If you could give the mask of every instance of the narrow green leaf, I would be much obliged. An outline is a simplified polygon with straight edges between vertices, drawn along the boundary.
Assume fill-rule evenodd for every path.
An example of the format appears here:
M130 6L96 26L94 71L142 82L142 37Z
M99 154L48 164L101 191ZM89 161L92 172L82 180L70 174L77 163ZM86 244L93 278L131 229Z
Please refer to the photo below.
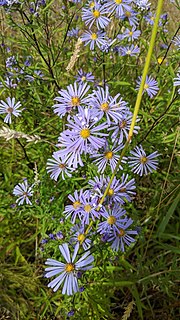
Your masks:
M176 198L174 200L167 213L163 218L159 226L157 231L157 235L160 236L164 231L167 225L175 210L180 200L180 194L178 194Z
M135 285L131 288L130 289L130 290L136 302L136 304L138 311L140 319L143 320L142 304L140 298L139 293L136 286Z

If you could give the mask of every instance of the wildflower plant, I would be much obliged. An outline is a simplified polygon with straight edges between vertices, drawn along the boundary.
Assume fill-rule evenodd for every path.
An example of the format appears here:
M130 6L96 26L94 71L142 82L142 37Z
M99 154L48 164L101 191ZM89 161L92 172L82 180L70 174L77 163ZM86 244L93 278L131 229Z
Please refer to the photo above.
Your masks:
M158 148L167 136L164 131L158 140L157 147L146 138L157 126L176 100L179 93L180 80L175 51L179 53L179 35L175 34L171 42L172 50L172 64L164 66L169 50L167 43L167 16L161 14L163 0L159 0L156 14L149 1L116 0L92 1L60 1L55 4L51 1L6 1L0 3L12 28L21 32L21 41L26 44L26 54L15 49L13 45L9 48L2 35L1 53L5 56L2 62L3 69L0 73L0 113L2 122L7 124L0 129L0 136L7 144L11 143L13 157L17 157L17 161L10 161L8 169L12 171L14 175L7 171L2 175L4 180L11 176L11 199L15 200L11 207L25 226L32 223L35 230L32 237L35 266L39 261L41 266L45 263L44 275L41 267L37 272L42 274L43 297L39 301L44 300L40 308L41 317L58 316L69 319L114 319L117 315L115 297L127 290L126 300L130 294L131 307L136 304L138 311L137 318L142 319L142 307L138 293L137 286L147 280L146 271L140 275L140 269L135 261L144 259L148 250L143 248L149 227L149 222L152 218L148 210L140 216L141 212L138 206L144 199L140 194L154 183L151 177L156 177L155 171L161 169L162 153ZM15 264L27 263L21 251L28 240L15 243ZM54 295L50 302L46 286L52 290ZM24 167L28 178L22 181ZM173 151L172 158L177 149L175 144ZM164 99L168 102L164 111ZM165 227L160 224L160 232ZM27 229L25 235L30 237ZM59 12L58 23L56 13ZM163 42L160 47L159 40Z

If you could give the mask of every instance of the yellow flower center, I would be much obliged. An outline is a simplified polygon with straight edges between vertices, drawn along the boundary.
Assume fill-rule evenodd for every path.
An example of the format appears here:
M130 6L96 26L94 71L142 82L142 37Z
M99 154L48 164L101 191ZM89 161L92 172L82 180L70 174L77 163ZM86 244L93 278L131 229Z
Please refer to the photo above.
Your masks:
M78 236L78 240L79 242L83 242L85 239L85 235L83 234L79 234Z
M108 191L107 195L110 196L112 196L114 193L114 191L111 187Z
M60 170L61 169L65 169L66 167L66 165L61 163L59 165Z
M125 13L126 18L127 17L131 17L131 12L127 11Z
M90 208L92 207L88 204L84 206L84 210L88 213L90 212L92 208Z
M27 192L23 192L23 195L26 196L28 195Z
M13 112L13 108L12 107L8 107L7 110L8 113L12 113Z
M148 89L149 87L149 86L146 82L144 85L144 89Z
M75 268L73 264L71 263L67 263L65 267L65 271L70 273L70 272L74 271Z
M122 0L115 0L116 5L117 4L121 4L122 2Z
M144 157L141 157L140 161L143 165L144 164L148 161L147 157L143 156Z
M125 231L123 229L119 229L118 237L119 235L119 237L123 237L125 235Z
M155 17L153 16L149 19L153 21L154 21Z
M86 80L86 77L84 76L82 76L81 80L84 81Z
M109 160L112 159L113 155L113 152L112 151L109 151L105 152L105 158Z
M90 130L87 128L85 128L80 131L80 135L83 139L87 139L90 135Z
M132 30L131 32L130 30L129 35L132 36L133 34Z
M99 18L100 14L101 13L97 10L94 10L93 15L95 18Z
M80 202L79 201L75 201L73 204L74 209L78 209L80 206Z
M74 107L79 106L80 102L80 101L79 97L75 96L73 97L72 97L71 101L71 105Z
M116 222L116 218L113 216L109 216L107 220L107 223L111 225L112 225Z
M124 119L119 125L120 128L122 129L126 127L127 123Z
M105 103L102 103L100 107L101 110L106 112L107 111L109 110L109 105L106 101Z
M132 52L131 50L127 50L126 52L129 56Z
M96 5L95 4L93 0L90 4L90 8L92 8Z
M92 33L91 38L92 40L96 40L98 37L96 33Z

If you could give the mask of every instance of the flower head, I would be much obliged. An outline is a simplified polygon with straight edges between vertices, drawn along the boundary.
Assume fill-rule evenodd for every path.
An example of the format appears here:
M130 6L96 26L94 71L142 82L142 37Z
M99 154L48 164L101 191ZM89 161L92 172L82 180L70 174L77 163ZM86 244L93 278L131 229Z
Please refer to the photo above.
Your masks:
M88 24L90 29L95 22L98 29L102 28L102 29L106 28L110 21L110 19L106 16L105 16L108 12L104 5L99 4L101 3L95 2L93 8L87 8L89 9L84 8L82 11L82 20L86 22L85 23L87 26Z
M18 202L18 205L22 205L24 202L25 200L27 205L28 204L32 205L31 200L30 202L29 197L32 197L33 193L32 189L33 187L33 185L29 186L27 180L28 179L24 179L24 182L22 183L20 183L14 187L13 193L14 195L19 197L16 201L17 204Z
M15 98L12 98L12 99L9 97L6 99L7 103L2 100L0 102L0 114L7 114L4 120L5 123L7 123L11 124L11 116L14 115L16 117L20 116L21 112L23 111L18 108L22 105L21 104L19 101L16 103L15 102Z
M150 172L157 169L158 161L156 158L159 156L158 152L156 151L151 154L147 156L145 152L142 147L143 146L138 147L138 146L132 151L129 152L133 155L128 157L129 161L128 162L131 168L132 168L131 170L135 173L139 174L141 177L144 173L146 175Z
M66 263L60 262L56 260L52 259L47 259L46 263L44 264L51 266L45 269L46 272L45 277L48 278L58 275L57 277L48 284L48 287L51 287L55 293L57 291L61 284L63 284L62 294L72 295L77 292L79 291L78 281L77 276L77 272L80 271L85 271L90 269L93 267L91 263L95 260L94 259L93 257L90 253L90 251L87 251L77 262L76 259L77 255L79 246L76 246L73 253L72 258L67 243L66 243L59 246L60 251Z
M158 90L159 90L157 81L150 76L146 76L146 80L144 86L144 91L142 92L147 92L147 93L149 96L151 98L157 94ZM137 81L136 91L137 90L139 90L141 82L142 77L138 77L140 78Z
M70 173L76 169L68 167L66 163L63 159L58 153L59 152L54 152L52 157L54 158L52 159L48 159L47 163L47 167L46 168L48 173L51 173L50 177L56 181L57 181L58 178L60 174L62 175L62 179L65 180L65 174L70 177L72 176Z

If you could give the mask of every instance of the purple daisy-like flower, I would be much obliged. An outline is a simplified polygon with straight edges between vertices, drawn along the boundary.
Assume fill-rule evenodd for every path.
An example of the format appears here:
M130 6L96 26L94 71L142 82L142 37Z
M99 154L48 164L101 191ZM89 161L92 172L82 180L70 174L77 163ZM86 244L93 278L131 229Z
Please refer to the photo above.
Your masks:
M99 212L95 209L97 208L97 203L96 199L92 198L91 193L89 190L87 190L82 194L81 199L82 206L81 209L82 216L81 218L82 224L89 224L89 220L91 217L93 221L97 218L98 220L99 216Z
M87 73L83 72L83 71L81 68L78 72L78 75L74 78L78 79L76 81L80 84L82 85L84 82L94 82L95 79L91 72Z
M93 158L98 158L95 160L93 160L93 164L94 162L98 167L98 172L103 173L105 170L107 165L109 165L111 169L112 172L114 172L116 166L120 156L117 153L123 148L123 144L118 145L118 147L115 143L112 147L105 145L103 152L99 153L96 153L91 156ZM122 170L123 169L122 166L118 167Z
M136 30L136 27L132 27L131 30L127 28L125 30L123 33L124 34L117 35L117 38L121 39L119 40L127 38L129 42L130 41L133 41L139 38L140 34L141 34L140 30Z
M101 3L95 2L93 8L87 8L89 9L83 8L82 11L82 19L85 23L87 26L88 24L90 29L95 22L98 29L102 28L102 29L106 28L110 21L110 19L106 16L105 16L108 12L104 5L99 4Z
M78 164L76 158L72 159L72 154L76 153L76 154L80 155L83 153L87 154L90 148L97 150L103 146L105 142L104 138L97 137L99 136L104 136L108 135L100 131L107 128L107 124L103 123L99 125L97 125L96 121L91 119L91 110L86 109L86 110L81 109L81 114L72 118L68 117L68 122L67 127L72 130L66 130L66 135L62 136L61 142L60 146L65 148L58 152L66 157L67 164L71 165L76 169Z
M116 100L120 97L120 94L118 94L113 98L109 93L109 89L106 85L105 89L100 87L96 90L93 91L93 94L89 95L89 106L91 106L93 115L99 119L100 120L104 115L106 116L108 125L112 124L111 123L111 119L113 119L116 123L121 119L122 115L122 110L124 110L127 104L121 97L119 101Z
M119 124L112 124L110 128L108 128L109 131L113 131L111 136L113 143L114 141L118 144L120 144L124 141L123 140L128 138L128 135L132 120L132 111L131 113L127 107L126 112L123 113L121 119L118 123ZM140 128L139 126L135 126L133 132L135 134L137 134ZM141 120L139 119L135 120L137 121Z
M131 202L132 198L132 197L137 193L132 190L136 189L135 183L135 179L134 178L128 181L127 182L128 178L128 173L126 176L123 172L123 174L121 178L121 182L119 186L120 188L119 192L121 197L126 199L127 201Z
M129 46L123 46L122 48L122 46L118 48L119 55L122 56L136 56L139 52L140 54L140 48L136 45L131 44L133 45Z
M56 113L61 117L70 112L73 110L77 110L78 107L83 105L87 103L87 98L84 98L85 94L86 94L90 87L87 83L85 83L82 85L78 85L76 81L72 86L72 84L67 87L67 90L61 89L58 93L61 95L53 100L56 100L60 103L53 105L54 111L54 113Z
M130 246L131 243L135 242L135 239L130 235L136 235L139 233L135 230L128 230L126 229L130 227L129 226L133 223L133 220L131 218L127 220L126 221L123 226L124 227L119 228L119 229L114 236L114 233L113 236L108 239L109 243L110 241L114 241L113 242L111 246L113 250L118 251L119 249L123 252L125 251L124 247L124 243L129 246Z
M64 213L66 214L66 218L68 218L71 214L71 222L74 223L76 223L75 222L77 215L80 220L81 218L81 210L82 204L81 199L83 192L81 189L79 192L79 194L77 190L75 190L74 195L69 195L68 197L72 203L72 204L65 206L65 208Z
M85 46L89 44L90 44L90 50L94 50L96 44L100 49L101 47L101 46L106 44L107 37L105 32L98 30L100 31L94 32L90 31L86 31L86 32L82 34L81 39L84 43L85 41Z
M122 218L126 213L126 210L122 209L119 205L115 205L113 209L106 210L105 208L101 209L100 213L102 217L106 219L107 220L99 223L98 222L97 232L99 232L101 234L107 234L111 235L112 232L115 236L117 231L118 233L119 231L119 229L124 227L124 223L128 220L127 219L126 217Z
M134 1L136 5L137 5L139 9L144 10L149 10L150 8L151 3L149 3L149 0L137 0L135 1Z
M138 147L138 146L132 151L129 152L133 155L128 157L129 160L128 163L132 169L131 170L135 173L139 174L141 177L143 174L147 175L150 171L152 174L152 171L157 169L158 161L156 158L159 156L158 152L156 151L151 154L147 156L145 152L142 147L143 146Z
M71 242L79 245L80 246L81 244L84 250L88 250L89 249L91 245L91 241L87 236L85 233L85 226L83 225L76 225L72 227L72 230L73 234L70 240Z
M105 5L106 8L108 9L109 13L113 13L115 10L117 17L120 17L124 15L125 11L131 11L132 7L128 5L133 2L131 1L133 0L109 0Z
M11 116L14 115L16 117L20 116L22 111L22 108L20 111L19 106L20 108L21 104L19 101L16 103L15 102L15 98L12 98L12 99L9 97L6 99L7 103L2 100L0 102L0 114L7 114L5 118L4 117L4 122L7 123L11 124L12 120L11 121Z
M76 169L68 167L66 163L63 159L59 154L58 152L54 152L52 156L53 158L54 159L49 159L47 160L47 164L46 168L48 173L52 173L50 175L51 179L54 179L56 182L60 174L62 175L62 179L65 180L65 173L68 177L72 177L71 172L72 172Z
M79 34L79 28L73 28L67 32L67 36L75 38L78 38Z
M180 50L180 35L178 35L171 41L173 42L176 47L177 45L177 49Z
M92 263L94 260L94 258L89 251L82 255L82 256L77 262L76 260L79 246L75 246L74 252L71 259L70 251L67 243L66 243L59 246L60 251L64 259L65 259L66 263L60 262L56 260L52 259L46 259L48 260L44 263L51 266L45 269L46 272L45 277L48 278L58 275L57 277L48 284L48 287L52 288L54 292L56 292L60 286L62 283L63 285L62 294L72 295L77 292L79 291L78 281L77 276L77 272L80 271L84 271L88 270L92 268Z
M136 17L138 13L136 12L132 9L129 11L125 11L123 15L120 17L122 20L126 20L127 19L130 25L130 26L134 26L138 25L138 21L137 17Z
M108 191L107 195L107 199L106 199L109 204L113 204L117 203L124 204L124 201L121 194L120 189L121 189L120 186L120 180L115 177L114 178ZM110 177L107 177L106 180L106 188L110 180Z
M28 185L27 179L24 179L24 181L25 182L17 184L14 188L13 193L13 195L20 197L16 200L16 203L18 203L18 205L22 205L24 202L25 200L26 204L28 204L32 205L31 200L30 202L29 197L32 197L33 193L32 189L34 185Z
M145 81L143 93L146 91L150 98L151 98L156 95L159 89L157 81L150 76L146 76L146 80ZM137 81L136 91L137 90L139 90L141 82L142 77L140 76Z

